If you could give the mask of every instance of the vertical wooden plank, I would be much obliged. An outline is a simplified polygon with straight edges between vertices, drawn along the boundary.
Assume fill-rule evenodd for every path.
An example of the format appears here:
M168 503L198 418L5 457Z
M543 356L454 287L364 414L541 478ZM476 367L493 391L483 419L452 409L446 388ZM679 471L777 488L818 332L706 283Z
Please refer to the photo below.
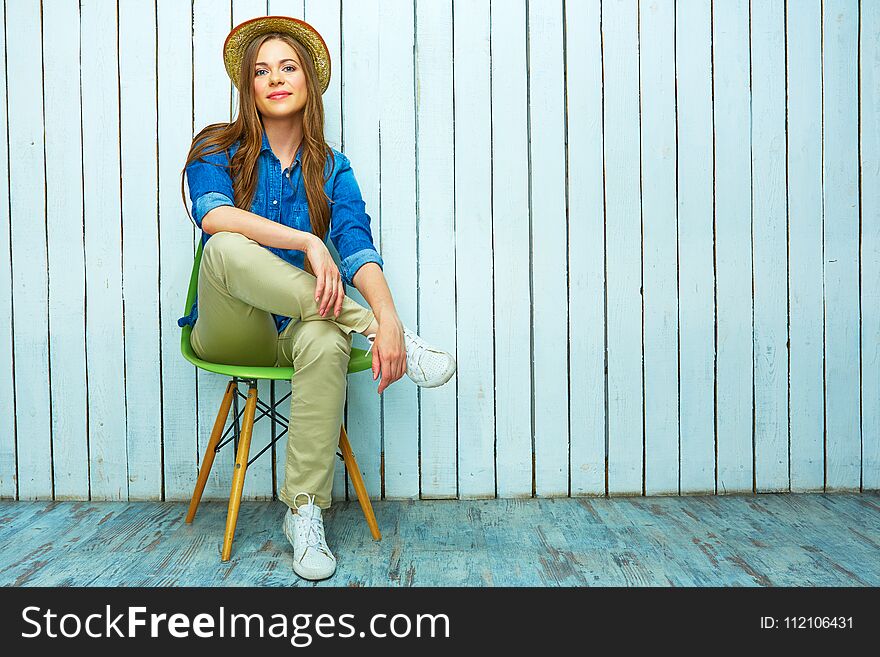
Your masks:
M273 494L272 483L272 456L270 451L261 455L248 469L243 492L243 499L272 499ZM232 27L258 16L268 15L267 0L232 0ZM251 458L271 442L271 419L266 416L254 425L251 447ZM270 381L261 379L258 383L258 398L269 404L270 399ZM239 111L239 93L233 86L233 104L230 119L237 118ZM216 56L222 61L222 40L216 46ZM288 416L289 406L286 401L278 410Z
M305 20L305 0L265 0L267 4L266 15L285 16L296 18L301 20ZM310 24L317 28L310 20ZM323 37L323 33L320 29L319 31Z
M85 217L87 370L91 498L97 500L119 500L128 498L128 464L126 450L126 402L123 364L125 356L122 294L120 178L117 8L114 4L93 0L85 0L81 3L83 130L83 169Z
M380 175L382 230L381 239L385 276L391 289L398 314L403 324L418 332L417 283L417 246L414 75L414 3L410 0L383 2L380 16L379 73ZM419 426L419 389L405 376L382 393L383 447L383 489L385 498L419 498L418 448ZM422 394L431 394L434 390L426 389ZM452 349L452 343L440 347Z
M186 215L189 209L182 206L180 191L181 174L193 133L192 118L192 5L171 0L157 0L158 51L158 166L159 212L159 300L160 306L162 425L164 468L164 497L169 500L185 500L191 497L195 485L198 459L197 451L196 380L195 368L184 360L180 352L180 329L176 319L189 312L184 308L189 276L192 268L194 233L200 239L201 231L197 230Z
M305 0L266 0L267 4L266 15L285 16L305 20ZM309 22L320 32L322 37L324 37L324 33L312 23L310 18ZM316 10L310 7L314 12Z
M862 485L864 490L880 489L880 37L880 4L869 2L861 4L860 25L860 110L861 234L861 338L862 360L861 365L862 441Z
M717 493L750 492L753 486L752 418L753 414L752 292L751 179L750 165L749 6L747 0L732 0L714 4L713 29L713 76L715 148L716 299L717 325L716 389L717 393Z
M825 0L823 6L823 199L825 331L825 450L826 458L825 491L857 490L860 484L861 458L859 379L855 374L859 367L859 286L858 106L858 0Z
M349 159L371 219L371 229L377 249L382 253L379 179L379 104L376 100L376 91L379 87L379 9L377 0L371 0L364 2L342 2L342 64L343 136L344 150ZM370 375L351 378L348 391L348 434L370 498L380 499L381 495L381 401L377 393L377 383ZM370 306L353 285L346 293L364 306ZM355 491L350 486L349 497L355 499Z
M570 417L570 494L605 494L605 427L606 419L605 384L604 289L605 285L604 240L604 174L602 156L602 62L599 3L566 2L566 60L567 94L569 275Z
M493 277L492 226L492 151L490 41L490 9L488 0L460 0L453 6L453 43L455 191L456 313L458 329L457 343L459 432L458 466L460 498L495 497L495 393L493 359L493 302L491 286L487 284ZM562 454L567 460L566 432L560 436ZM563 88L561 83L557 93L561 102ZM564 471L562 479L567 485L567 476Z
M675 164L677 156L675 128L675 62L674 58L675 18L675 0L650 0L639 5L639 55L640 69L642 168L642 214L644 237L644 298L645 494L674 494L678 493L679 459L678 408L679 404L678 359L678 322Z
M44 63L47 232L48 240L50 358L52 365L52 448L55 499L89 499L89 467L86 416L87 399L85 349L85 281L83 231L82 145L80 128L81 106L79 75L71 75L80 56L80 31L70 27L79 25L79 6L76 0L58 0L44 4L43 23L44 42L52 45Z
M19 499L47 499L53 496L50 412L50 378L48 310L48 279L46 229L43 99L38 77L34 73L42 61L41 8L39 2L19 2L7 7L7 31L7 96L9 128L9 207L11 227L14 386L16 419L15 432L19 444L27 447L17 450L18 494Z
M531 335L532 331L530 317L532 298L528 267L530 260L528 194L528 86L526 9L525 2L493 0L491 4L492 178L492 200L494 269L496 408L496 494L500 497L531 497L533 488ZM429 141L420 121L420 151L436 154ZM424 30L426 39L432 33L428 24ZM421 190L420 197L428 199L428 190ZM432 279L422 276L423 286ZM433 104L426 104L425 112L431 111ZM423 221L422 236L428 228Z
M530 172L530 200L532 264L533 311L532 315L533 331L535 493L543 496L568 495L568 409L567 213L565 191L565 129L563 27L562 2L529 2L528 7L528 24Z
M120 56L120 93L123 253L123 305L125 320L125 380L127 404L127 442L129 489L129 499L160 499L162 494L161 399L159 341L159 271L157 140L157 86L147 81L156 80L156 1L121 0L119 4Z
M822 490L824 483L824 460L823 339L824 313L822 291L822 96L821 25L820 0L799 3L797 11L787 10L788 142L789 270L789 319L790 353L789 389L790 409L790 484L792 493Z
M13 355L13 314L10 203L0 203L0 252L10 255L9 264L0 268L0 316L10 319L0 323L0 384L8 393L0 396L0 499L14 499L17 495L15 409ZM0 197L10 200L9 153L10 130L0 141ZM0 73L4 89L8 89L6 49L6 29L0 31ZM0 124L8 125L8 96L0 105ZM4 4L4 26L9 24L10 17Z
M714 366L714 310L713 151L710 2L703 0L676 4L677 151L687 155L678 159L678 199L680 362L680 470L679 493L712 493L715 489Z
M788 444L787 257L785 135L785 21L783 0L772 0L751 5L752 140L754 260L754 303L755 487L757 492L787 492L789 485Z
M458 372L446 385L435 390L420 391L420 484L422 498L444 498L457 496L457 393L463 358L457 353L455 303L455 239L452 26L452 2L446 0L441 2L416 2L416 47L417 185L419 315L419 332L427 340L457 355Z
M231 27L231 8L229 3L217 3L206 0L193 0L193 125L195 134L211 123L229 121L232 84L225 70L222 57L222 45ZM201 463L218 409L228 382L223 376L197 370L198 430L198 462ZM203 495L203 499L227 500L229 496L235 455L232 442L217 455ZM238 387L246 395L246 385ZM239 410L243 409L243 401L239 399ZM230 422L233 417L230 409Z
M643 474L643 407L641 275L640 137L637 3L631 0L615 0L602 3L604 87L604 139L607 251L608 419L608 494L637 494L642 492Z
M569 261L569 286L570 482L570 494L603 494L605 490L605 424L606 418L605 387L604 288L605 284L604 243L604 174L602 156L602 62L599 3L578 3L566 2L566 37L568 201Z

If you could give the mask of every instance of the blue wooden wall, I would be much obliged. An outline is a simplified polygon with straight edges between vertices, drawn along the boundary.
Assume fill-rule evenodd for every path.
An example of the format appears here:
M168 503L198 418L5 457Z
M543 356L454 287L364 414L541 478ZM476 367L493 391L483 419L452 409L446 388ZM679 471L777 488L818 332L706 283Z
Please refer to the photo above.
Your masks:
M865 490L880 486L880 3L864 0L397 0L4 0L2 137L0 141L0 250L11 258L0 270L0 498L113 500L188 499L225 382L192 367L180 357L178 319L197 237L179 198L179 176L192 135L210 122L230 120L236 100L221 61L221 45L231 26L263 13L303 17L321 31L333 55L333 77L325 99L327 141L351 157L402 321L458 356L458 374L445 388L424 391L401 379L380 398L369 374L351 376L346 425L372 497L451 498ZM246 498L270 498L273 493L272 460L263 458L247 473ZM205 497L224 499L228 494L233 462L229 449L216 464ZM348 484L340 462L333 497L344 498ZM255 446L270 438L265 421L256 426ZM283 477L284 440L276 448L278 481Z

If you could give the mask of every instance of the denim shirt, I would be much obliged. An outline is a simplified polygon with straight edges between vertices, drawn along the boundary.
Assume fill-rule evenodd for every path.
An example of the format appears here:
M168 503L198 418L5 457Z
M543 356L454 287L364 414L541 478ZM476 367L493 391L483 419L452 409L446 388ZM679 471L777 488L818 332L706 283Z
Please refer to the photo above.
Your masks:
M352 285L354 275L361 266L372 261L383 267L384 263L373 243L368 214L348 158L333 148L335 164L328 157L325 166L325 177L332 164L332 170L323 188L331 200L330 205L331 215L328 236L338 251L341 261L341 277L346 284ZM280 161L271 149L265 130L263 130L261 151L258 160L258 180L250 211L268 219L302 231L312 232L300 160L302 147L298 151L292 164L282 172ZM202 219L210 210L223 205L234 206L232 181L227 167L229 163L225 151L202 157L186 167L186 175L192 204L192 216L197 226L201 228ZM304 251L263 246L289 263L303 269L305 257ZM197 298L188 315L177 320L179 326L194 325L198 316ZM273 314L278 331L282 333L292 318ZM211 235L202 230L203 249ZM235 143L230 148L229 159L235 153L239 145Z

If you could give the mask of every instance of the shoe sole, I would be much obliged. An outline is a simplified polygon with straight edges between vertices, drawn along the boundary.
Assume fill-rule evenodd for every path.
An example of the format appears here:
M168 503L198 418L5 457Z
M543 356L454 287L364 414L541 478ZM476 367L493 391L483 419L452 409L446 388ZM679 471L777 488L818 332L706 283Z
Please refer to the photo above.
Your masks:
M301 577L310 581L318 581L327 579L335 573L336 568L334 567L333 571L326 575L312 571L302 566L296 562L294 562L293 567L294 572Z

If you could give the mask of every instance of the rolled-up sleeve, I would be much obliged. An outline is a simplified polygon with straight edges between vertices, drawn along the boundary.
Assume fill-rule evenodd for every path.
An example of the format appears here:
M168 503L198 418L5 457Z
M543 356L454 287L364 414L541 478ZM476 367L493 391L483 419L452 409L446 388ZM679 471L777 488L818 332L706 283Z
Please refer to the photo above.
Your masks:
M224 151L203 156L190 164L186 168L186 175L192 207L192 216L197 226L201 229L203 217L211 210L222 205L234 206L234 195L232 182L228 167L228 157Z
M339 153L340 164L334 181L331 208L330 237L339 254L341 261L341 275L345 283L353 286L353 278L360 267L369 262L376 262L382 269L385 265L373 242L370 226L370 217L365 210L365 203L347 157Z

